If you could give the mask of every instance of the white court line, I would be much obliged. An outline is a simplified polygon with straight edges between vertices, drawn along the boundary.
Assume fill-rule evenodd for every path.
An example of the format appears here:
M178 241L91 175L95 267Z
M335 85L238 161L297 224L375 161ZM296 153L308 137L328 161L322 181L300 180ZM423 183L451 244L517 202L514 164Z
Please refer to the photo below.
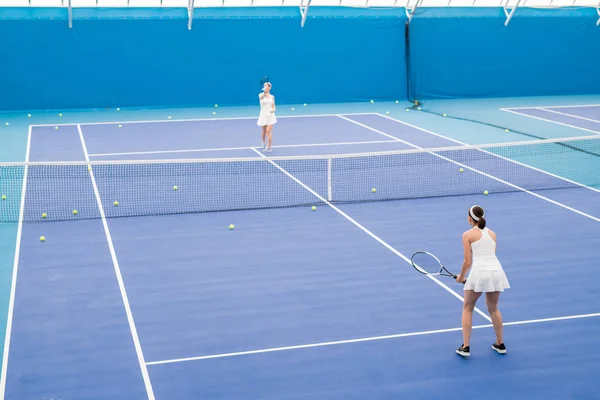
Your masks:
M477 173L526 193L544 200L593 220L600 222L600 218L591 215L551 199L525 189L521 187L484 172L441 155L430 151L427 152L427 153ZM369 126L342 116L338 116L352 122L358 125L387 137L394 138L398 141L413 147L416 149L423 149L423 148L376 129ZM414 127L418 129L417 127L407 124L401 121L390 118L389 119L405 125Z
M586 104L582 105L561 105L539 106L517 107L513 107L499 108L502 110L523 110L527 109L546 108L577 108L596 107L600 107L600 104Z
M247 146L247 147L212 148L194 149L168 150L133 152L111 153L103 153L89 154L90 157L112 156L133 155L156 154L181 153L196 152L221 151L246 150L259 149L260 147ZM379 141L367 141L349 142L325 143L303 144L277 145L271 148L284 148L307 147L332 146L341 145L375 144L398 142L394 140L381 140Z
M2 369L0 377L0 399L4 399L5 395L8 361L14 311L16 286L18 271L22 233L22 229L24 217L24 211L28 172L28 167L25 165L24 170L23 184L21 193L19 217L16 240L11 286L8 309L2 364ZM30 126L28 130L28 135L26 149L25 161L29 162L32 127Z
M560 115L567 116L573 118L584 120L600 124L600 120L596 120L591 118L584 117L566 113L546 108L541 108L540 106L539 110L541 110Z
M152 120L115 121L102 122L76 123L54 124L43 124L31 125L35 127L73 126L113 125L116 124L139 124L162 123L187 122L218 121L245 120L252 120L258 118L253 116L254 117L230 117L216 118L180 119ZM277 119L286 118L305 118L328 117L334 117L338 114L303 114L299 115L278 115ZM371 115L374 113L348 113L347 115Z
M600 190L589 186L549 172L520 162L491 152L480 148L476 150L503 160L513 163L558 179L592 191L600 193ZM382 114L376 114L379 116L424 132L467 147L471 145L428 130ZM528 142L523 142L524 146Z
M286 170L257 150L254 149L255 152L301 186L338 213L389 250L402 259L410 265L412 264L410 259L373 233L330 202L317 193ZM434 276L430 275L424 275L426 276L436 283L462 302L464 302L464 298L445 284L443 283ZM486 314L476 307L475 311L490 322L491 318Z
M149 400L154 400L155 398L149 376L136 327L128 298L120 268L107 222L104 210L99 193L93 170L91 164L88 164L89 173L95 195L108 244L109 250L115 271L125 310L138 360L147 394ZM89 162L89 157L82 131L81 126L77 125L79 135L86 161Z
M600 131L585 128L578 126L560 122L553 120L544 118L523 113L509 109L503 109L501 108L500 110L518 115L527 117L555 124L580 130L590 132L596 134L600 134Z
M326 342L289 346L269 348L245 351L184 358L172 359L158 361L148 362L147 365L155 365L204 360L210 359L225 358L248 355L303 349L332 346L338 345L377 341L394 339L407 337L433 335L436 334L461 331L461 327L454 328L424 331L368 337ZM512 326L550 322L587 318L600 317L600 313L595 313L591 314L586 314L549 318L531 320L519 321L504 323L503 326ZM491 323L484 325L478 325L471 327L474 329L481 329L494 327Z

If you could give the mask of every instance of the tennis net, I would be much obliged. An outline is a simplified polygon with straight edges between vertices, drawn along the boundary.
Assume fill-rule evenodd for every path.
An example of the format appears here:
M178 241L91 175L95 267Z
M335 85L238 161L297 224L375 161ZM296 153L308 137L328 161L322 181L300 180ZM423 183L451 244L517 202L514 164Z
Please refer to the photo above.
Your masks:
M46 163L39 162L0 164L0 223L18 222L22 214L23 222L56 221L101 218L99 201L107 218L275 208L317 205L329 202L335 204L450 196L504 193L525 190L532 191L574 188L600 191L600 136L583 137L483 145L322 156L221 159L116 161Z

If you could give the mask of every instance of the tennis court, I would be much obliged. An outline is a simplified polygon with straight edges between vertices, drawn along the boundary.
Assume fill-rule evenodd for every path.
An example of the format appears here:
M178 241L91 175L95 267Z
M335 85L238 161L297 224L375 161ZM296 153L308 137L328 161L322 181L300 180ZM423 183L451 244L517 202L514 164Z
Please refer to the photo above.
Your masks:
M389 115L377 112L281 116L272 153L262 154L254 118L174 119L29 126L27 166L4 167L3 191L16 192L25 179L25 191L4 203L3 222L19 221L18 251L5 390L7 399L147 399L246 399L250 398L291 399L439 398L444 392L470 396L491 390L490 398L595 398L599 388L595 376L600 361L595 346L600 324L595 275L600 224L600 136L473 146L399 119L402 109ZM407 258L416 250L430 250L456 271L463 257L459 237L466 228L466 211L473 203L484 206L489 223L499 235L499 255L513 287L501 299L508 355L500 356L490 349L494 333L483 301L475 315L471 360L464 360L453 353L460 342L461 285L448 278L430 278L415 272Z

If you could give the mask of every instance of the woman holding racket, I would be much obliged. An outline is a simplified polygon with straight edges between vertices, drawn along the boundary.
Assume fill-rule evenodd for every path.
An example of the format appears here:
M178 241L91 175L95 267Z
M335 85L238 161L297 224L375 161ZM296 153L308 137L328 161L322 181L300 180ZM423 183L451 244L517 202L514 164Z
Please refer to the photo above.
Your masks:
M482 207L475 205L470 208L468 214L468 221L472 228L464 233L462 237L464 252L464 260L461 272L456 278L456 282L465 282L462 318L463 343L455 352L464 357L470 356L470 341L473 311L481 294L485 293L488 310L491 317L497 341L491 347L500 354L506 353L506 348L503 342L503 332L502 317L498 307L500 293L510 287L508 280L499 261L496 256L496 234L487 227ZM470 275L464 280L470 268Z
M260 110L259 118L256 125L261 126L262 132L262 147L265 152L271 152L272 138L272 131L273 125L277 123L275 112L276 109L274 96L270 92L272 86L270 82L265 82L263 86L263 92L259 94Z

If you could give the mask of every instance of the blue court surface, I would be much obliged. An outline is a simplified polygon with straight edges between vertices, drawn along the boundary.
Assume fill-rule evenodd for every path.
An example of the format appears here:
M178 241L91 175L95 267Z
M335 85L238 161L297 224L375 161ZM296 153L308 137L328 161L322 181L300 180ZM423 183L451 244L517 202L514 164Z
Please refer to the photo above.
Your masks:
M600 226L600 141L589 138L568 143L463 149L464 143L383 113L353 113L280 117L274 131L273 153L262 152L255 118L142 121L30 126L28 162L74 162L60 167L30 166L16 178L27 180L21 203L13 204L13 215L22 215L8 336L10 345L3 378L6 399L170 399L321 399L325 400L408 399L455 399L482 395L487 399L596 399L600 396L598 336L600 332L600 297L597 286ZM498 233L498 253L512 287L500 297L508 354L502 357L491 350L494 334L483 298L475 315L471 359L463 360L453 352L461 343L462 286L447 277L431 278L415 272L408 259L413 252L428 249L458 273L462 260L461 233L467 229L467 209L475 203L484 206L489 226ZM542 118L545 124L567 124L584 137L600 132L600 106L505 108L519 119ZM386 152L378 155L347 156L347 154Z

